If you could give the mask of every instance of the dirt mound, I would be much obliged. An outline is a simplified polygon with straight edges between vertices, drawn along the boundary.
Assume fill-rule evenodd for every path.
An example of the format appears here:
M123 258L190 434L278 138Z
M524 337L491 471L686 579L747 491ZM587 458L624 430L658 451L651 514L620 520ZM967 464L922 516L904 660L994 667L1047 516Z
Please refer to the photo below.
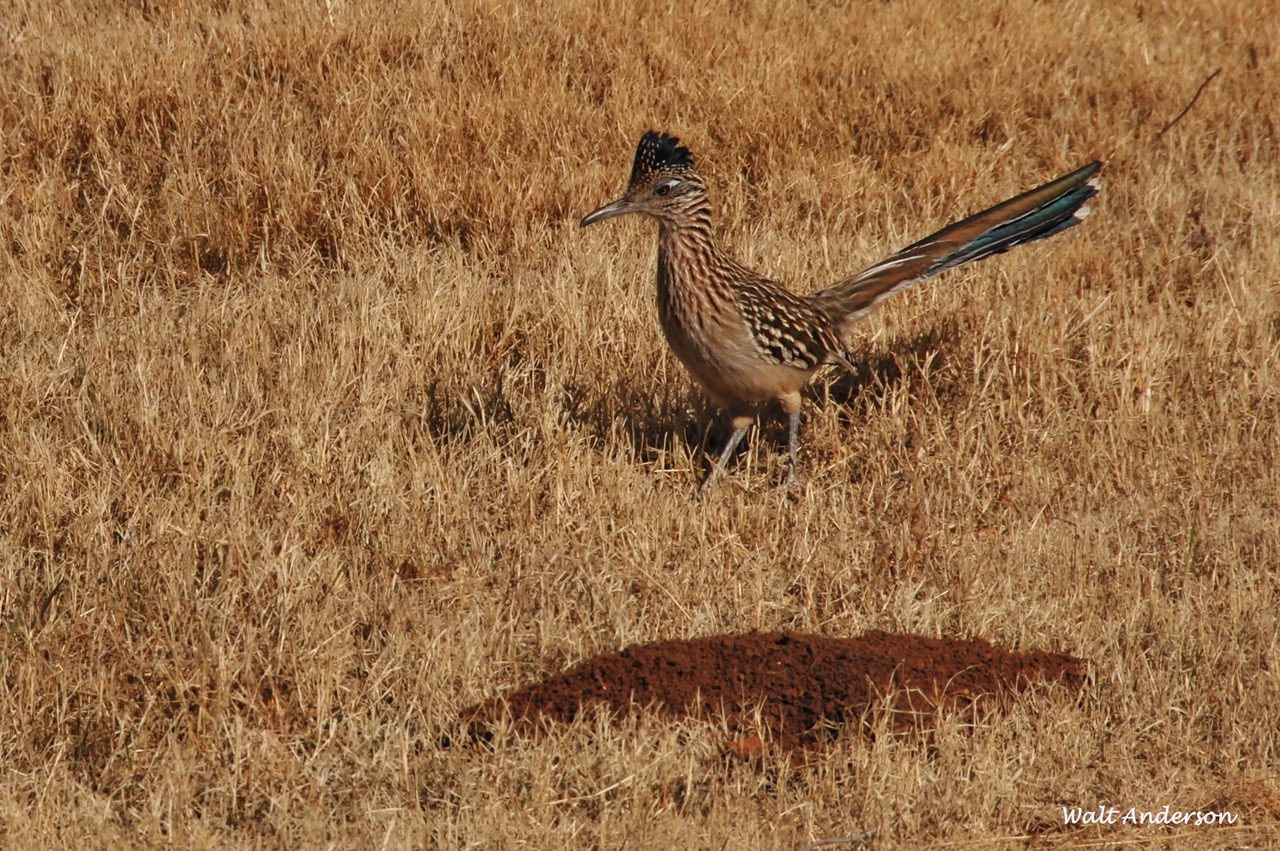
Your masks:
M601 706L618 715L648 706L669 715L728 720L732 729L747 734L746 742L757 742L756 732L790 750L829 741L845 721L857 721L878 712L891 712L894 727L912 727L942 708L970 706L979 698L1020 692L1037 683L1058 682L1075 691L1084 681L1086 664L1079 658L1048 652L1014 653L980 640L950 640L874 631L857 638L843 639L787 632L755 633L635 645L620 652L585 660L562 673L478 705L467 711L472 737L488 738L488 726L507 711L521 724L570 721ZM765 730L755 729L757 709Z

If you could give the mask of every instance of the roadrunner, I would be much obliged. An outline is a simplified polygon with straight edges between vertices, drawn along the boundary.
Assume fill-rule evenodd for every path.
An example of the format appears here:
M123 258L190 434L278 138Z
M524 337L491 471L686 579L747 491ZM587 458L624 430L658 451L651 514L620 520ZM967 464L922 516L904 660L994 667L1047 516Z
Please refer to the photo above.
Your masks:
M848 278L809 295L799 295L736 262L716 245L711 234L711 209L704 181L697 173L690 153L675 137L650 131L639 141L628 187L623 197L592 212L581 220L581 227L629 213L643 213L658 220L657 304L660 323L671 349L696 380L731 417L732 432L700 489L704 491L726 464L753 421L759 404L778 399L789 418L787 486L797 481L797 446L802 390L820 368L833 364L854 371L842 351L856 323L885 298L919 281L1021 244L1053 235L1080 222L1089 212L1085 202L1097 193L1100 162L1095 161L1067 175L947 227Z

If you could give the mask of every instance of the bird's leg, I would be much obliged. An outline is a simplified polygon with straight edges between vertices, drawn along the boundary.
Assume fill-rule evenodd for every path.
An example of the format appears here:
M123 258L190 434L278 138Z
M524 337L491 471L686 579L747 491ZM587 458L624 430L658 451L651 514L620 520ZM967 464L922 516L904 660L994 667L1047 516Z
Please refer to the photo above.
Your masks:
M733 418L732 423L733 430L713 467L704 479L699 489L699 494L705 493L711 483L724 468L733 452L735 451L754 419L750 416L738 416Z
M797 457L797 447L800 417L800 413L798 409L789 414L788 461L788 467L786 477L784 481L784 487L790 487L801 482L797 473L798 462Z
M799 484L797 447L800 421L801 397L797 391L781 397L781 403L788 416L788 464L786 477L783 484L784 489Z

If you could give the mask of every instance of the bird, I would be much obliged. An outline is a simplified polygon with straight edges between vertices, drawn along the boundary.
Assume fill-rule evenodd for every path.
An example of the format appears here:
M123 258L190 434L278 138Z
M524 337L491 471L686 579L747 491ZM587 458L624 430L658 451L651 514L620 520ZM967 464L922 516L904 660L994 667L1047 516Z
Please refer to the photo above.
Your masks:
M762 406L776 400L788 417L788 460L784 488L799 483L797 453L802 391L819 370L835 365L856 374L845 349L857 323L882 301L916 283L1027 242L1050 237L1081 222L1090 213L1087 203L1098 191L1101 162L1095 160L1066 175L950 225L829 286L801 295L741 264L717 244L712 235L712 211L706 183L697 171L691 152L673 135L651 130L640 137L623 197L589 212L580 222L581 228L627 214L642 214L658 221L657 314L668 346L695 380L728 415L732 431L698 491L702 494L723 471Z

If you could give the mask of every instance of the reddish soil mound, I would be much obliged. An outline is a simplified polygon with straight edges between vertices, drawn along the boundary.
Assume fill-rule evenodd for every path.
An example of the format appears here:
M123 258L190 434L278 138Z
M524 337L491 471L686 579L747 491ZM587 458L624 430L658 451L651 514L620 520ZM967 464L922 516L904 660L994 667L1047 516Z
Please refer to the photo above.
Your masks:
M1044 652L1014 653L982 641L935 639L912 635L869 632L859 638L843 639L776 631L632 646L617 654L599 656L577 664L565 672L472 708L467 712L473 737L488 738L487 726L508 711L519 723L566 722L602 706L617 715L648 706L669 715L728 720L731 728L748 734L741 750L759 750L752 732L757 708L766 730L759 731L785 748L807 747L832 738L845 720L858 721L873 712L891 712L894 727L908 728L931 716L940 707L966 707L982 696L1020 692L1037 682L1060 682L1075 691L1084 682L1085 662L1072 656Z

